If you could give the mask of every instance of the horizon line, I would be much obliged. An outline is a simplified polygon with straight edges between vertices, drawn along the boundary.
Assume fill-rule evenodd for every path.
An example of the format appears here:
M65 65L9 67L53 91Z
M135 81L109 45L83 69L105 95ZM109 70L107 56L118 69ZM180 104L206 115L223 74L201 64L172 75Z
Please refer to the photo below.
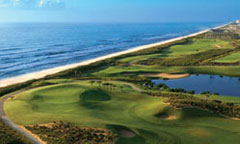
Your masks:
M123 22L119 21L119 22L110 21L106 22L89 22L73 21L49 21L51 22L43 21L0 21L0 24L15 23L57 23L62 24L60 23L65 24L66 22L66 24L70 23L83 24L152 24L157 23L155 24L160 23L220 23L233 22L237 20L237 19L235 20L218 21L170 21L148 22L141 21L137 22L127 22L129 21Z

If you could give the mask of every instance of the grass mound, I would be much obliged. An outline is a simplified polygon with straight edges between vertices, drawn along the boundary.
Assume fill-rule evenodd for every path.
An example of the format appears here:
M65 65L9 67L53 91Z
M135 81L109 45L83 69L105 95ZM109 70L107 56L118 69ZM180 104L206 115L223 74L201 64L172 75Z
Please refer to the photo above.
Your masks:
M108 107L105 103L103 103L111 100L111 96L105 91L101 89L97 88L98 89L91 89L87 90L80 94L80 100L79 102L80 106L84 107L88 109L94 110L103 111L109 108Z
M181 119L192 119L202 117L200 118L207 117L221 117L221 116L210 112L205 110L193 108L183 108L181 111Z
M101 89L89 89L91 90L87 90L83 92L80 96L81 101L107 101L111 99L110 94L109 96L106 92Z

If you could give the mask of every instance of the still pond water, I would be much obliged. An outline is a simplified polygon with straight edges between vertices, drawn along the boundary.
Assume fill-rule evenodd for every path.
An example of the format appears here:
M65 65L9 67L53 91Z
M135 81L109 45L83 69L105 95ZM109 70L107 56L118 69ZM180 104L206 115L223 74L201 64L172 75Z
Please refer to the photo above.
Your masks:
M240 97L240 78L232 77L225 77L214 75L192 75L186 78L173 80L168 80L156 79L152 81L156 84L162 83L167 85L168 87L173 88L181 88L187 90L193 90L197 93L200 93L205 91L209 91L212 93L219 93L220 95L229 96L235 96Z

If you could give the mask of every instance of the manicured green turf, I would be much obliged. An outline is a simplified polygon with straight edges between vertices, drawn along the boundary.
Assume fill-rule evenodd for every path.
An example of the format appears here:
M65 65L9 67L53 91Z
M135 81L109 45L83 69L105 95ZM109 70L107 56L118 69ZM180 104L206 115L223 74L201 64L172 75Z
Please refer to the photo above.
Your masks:
M189 44L180 45L176 45L172 46L168 52L169 53L168 56L170 57L174 57L184 55L194 54L197 53L211 49L216 49L218 45L219 46L222 48L233 48L229 41L220 40L216 40L200 39L193 39L193 40L189 42Z
M142 143L161 144L177 144L181 143L186 144L203 144L207 143L216 144L238 144L240 140L240 122L224 118L202 110L192 109L174 110L164 103L164 98L151 97L142 94L129 86L119 82L113 82L117 87L113 89L105 86L101 86L97 83L94 83L91 87L91 83L87 81L74 82L59 84L37 88L30 90L18 95L13 99L8 101L5 105L5 109L9 117L18 124L25 125L44 123L48 123L61 120L73 123L83 127L106 127L110 128L114 126L123 126L135 132L137 136L128 138L122 136L118 143L129 144L127 143L136 144ZM169 120L162 117L156 117L155 115L161 113L165 113L169 116ZM123 85L123 89L119 87Z
M212 100L220 100L225 102L232 103L240 104L240 98L238 97L223 96L213 95L212 95L207 99ZM196 95L196 97L204 99L206 99L206 96L204 95Z
M239 74L240 68L240 66L195 66L175 67L164 67L146 66L135 65L133 66L128 67L112 66L107 68L101 71L93 73L95 75L101 77L108 77L112 76L117 77L128 76L129 74L138 75L138 76L144 73L181 73L200 74L208 74L223 75L227 76L240 77L240 72Z
M160 58L178 57L184 55L196 54L197 53L212 49L218 49L235 48L233 47L235 46L231 45L231 41L217 40L198 39L191 39L187 44L175 45L171 46L171 47L166 49L166 48L160 53L156 53L138 56L129 57L121 59L120 61L123 62L135 62L146 59L155 58L157 57Z
M215 62L226 63L234 63L240 61L240 52L236 52L238 53L234 53L232 54L219 59L215 60Z
M120 62L129 62L133 63L138 61L141 60L152 58L159 57L163 56L162 57L164 56L160 54L150 54L148 55L143 55L139 56L129 57L121 59L120 58Z
M171 46L168 48L162 48L162 51L155 52L142 55L133 56L125 57L118 61L130 64L126 66L116 65L111 66L101 70L92 74L98 77L115 77L113 78L120 77L137 76L141 75L145 73L180 73L201 74L212 74L229 76L240 77L239 69L240 71L240 66L201 66L180 66L168 67L158 66L148 65L150 66L136 64L136 62L149 59L158 58L165 59L182 57L184 55L190 55L214 49L218 50L219 49L232 49L236 47L236 44L239 44L239 41L212 40L195 38L190 40L185 44L180 44ZM229 62L235 62L240 60L240 53L235 53L215 61L218 62L222 61Z

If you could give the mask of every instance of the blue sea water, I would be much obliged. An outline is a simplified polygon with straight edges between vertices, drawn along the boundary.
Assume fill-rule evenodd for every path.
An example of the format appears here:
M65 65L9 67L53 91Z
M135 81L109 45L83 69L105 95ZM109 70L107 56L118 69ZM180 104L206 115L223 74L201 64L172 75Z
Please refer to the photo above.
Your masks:
M148 44L165 40L185 35L222 24L223 23L165 23L143 24L83 24L45 23L5 23L0 25L0 79L7 78L59 66L75 63L101 56L129 49L141 45Z

